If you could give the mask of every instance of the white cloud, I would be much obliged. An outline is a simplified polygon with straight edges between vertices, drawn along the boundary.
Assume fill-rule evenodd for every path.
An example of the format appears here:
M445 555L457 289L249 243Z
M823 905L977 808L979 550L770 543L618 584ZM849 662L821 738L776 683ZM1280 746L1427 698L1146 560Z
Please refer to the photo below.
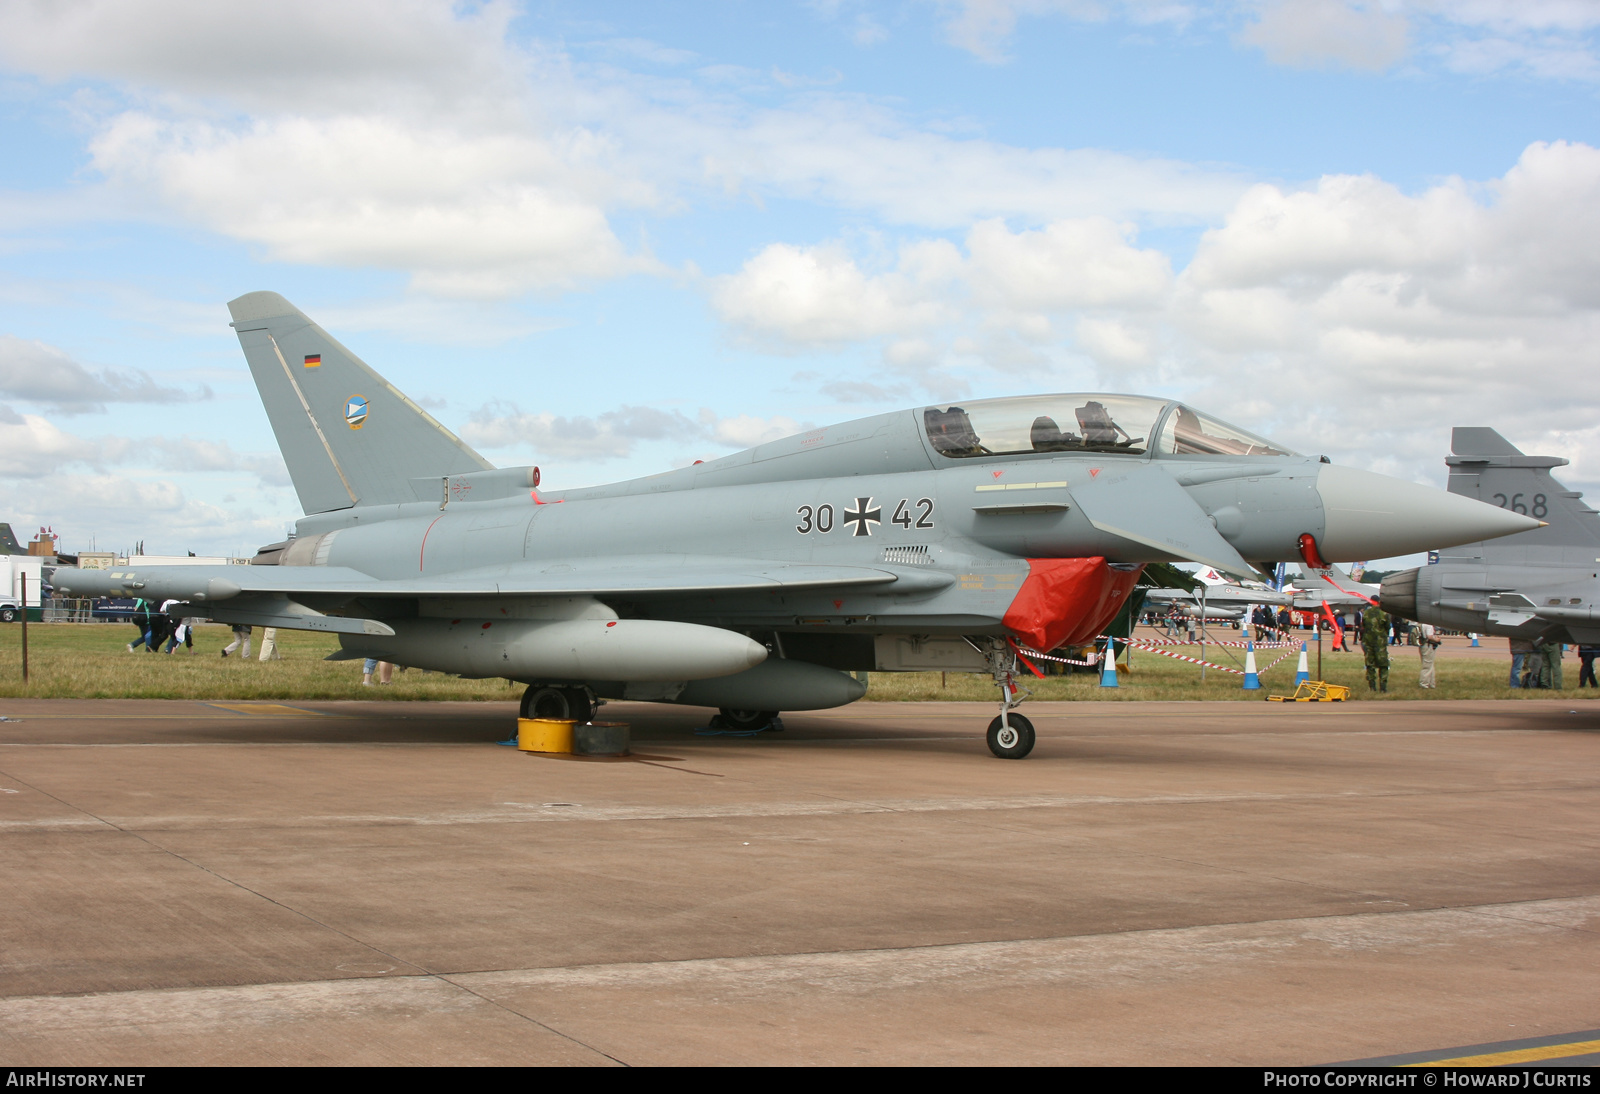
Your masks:
M996 221L974 225L963 251L950 245L938 279L918 280L904 261L870 274L840 244L783 250L783 270L827 268L838 291L822 292L799 276L778 277L757 261L716 287L712 298L726 319L781 352L819 330L883 350L882 371L818 388L842 401L898 395L907 381L929 389L949 379L1026 375L1036 389L1069 384L1126 390L1153 385L1299 446L1414 478L1438 479L1449 424L1491 424L1535 450L1582 456L1590 481L1600 481L1600 395L1593 381L1600 341L1600 148L1561 142L1532 144L1503 177L1476 184L1453 179L1414 194L1372 176L1329 176L1303 188L1253 186L1202 240L1188 266L1173 276L1161 254L1140 248L1129 230L1091 218L1015 231Z
M1329 177L1306 191L1253 190L1223 226L1206 234L1190 267L1181 274L1167 320L1170 332L1187 348L1184 379L1201 392L1220 399L1229 391L1264 391L1293 377L1298 395L1264 416L1282 423L1286 441L1308 433L1334 454L1378 453L1415 475L1435 478L1446 433L1415 429L1413 423L1490 424L1541 448L1592 435L1600 400L1592 381L1600 320L1600 151L1580 144L1532 144L1505 177L1477 190L1453 181L1413 196L1372 178ZM1340 427L1318 425L1321 415Z
M568 321L549 316L530 316L500 302L445 300L411 293L403 297L327 306L316 305L315 313L324 329L343 332L384 331L398 334L410 341L430 342L454 348L498 346L522 338L560 328Z
M132 369L85 367L59 348L40 342L0 333L0 397L42 405L61 415L104 411L107 403L176 403L211 397L209 390L191 393L157 384L147 373Z
M957 259L947 244L927 243L902 256L901 270L870 277L840 245L806 248L774 243L747 262L737 274L718 279L712 293L713 304L726 322L754 334L775 336L789 344L808 345L855 341L914 330L938 323L944 316L942 306L929 292Z
M526 448L540 454L580 459L607 459L627 457L639 441L698 439L702 433L702 424L678 412L630 405L594 416L563 416L546 413L525 413L514 407L486 406L473 413L461 434L468 443L481 448Z
M1159 307L1171 293L1172 278L1168 258L1156 251L1139 249L1130 242L1131 231L1102 218L1083 218L1014 232L999 220L981 221L966 234L965 250L940 239L902 245L891 268L868 274L839 242L810 248L781 244L769 245L735 274L715 281L711 301L723 319L748 336L777 349L883 340L885 361L907 372L926 373L942 356L927 334L979 321L1036 343L1053 337L1050 317L1087 309ZM1018 365L1038 364L1038 354L991 330L974 350L994 362L1005 356Z
M1039 230L1012 232L1002 222L994 220L977 223L967 236L971 278L981 301L1013 311L1047 313L1098 307L1139 307L1159 304L1171 287L1170 261L1159 251L1137 249L1127 244L1132 229L1118 227L1102 217L1054 222Z
M280 453L236 453L227 442L187 436L177 437L154 437L133 442L119 451L121 462L147 461L152 467L175 472L240 472L253 476L262 486L286 489L293 485Z
M61 430L43 417L31 414L20 415L6 407L0 407L0 478L35 478L50 473L64 464L83 459L88 443Z
M512 8L494 2L469 11L445 2L360 0L334 6L294 0L259 10L168 0L132 7L100 0L60 4L21 3L0 8L0 55L12 68L54 78L108 79L126 92L121 101L98 96L81 107L94 132L91 165L113 192L142 203L150 215L181 219L260 246L273 260L405 270L419 289L441 295L489 297L574 284L656 267L647 256L630 255L610 229L609 210L654 202L652 188L607 168L608 142L583 124L557 122L541 109L541 65L560 83L564 61L513 46L505 36Z
M129 515L160 520L164 526L186 506L183 491L175 484L166 480L148 481L109 475L58 475L46 480L53 506L70 515L77 511L90 511L98 517ZM211 510L207 515L221 516L220 510Z
M1301 67L1314 67L1333 64L1381 72L1404 59L1408 49L1409 26L1404 16L1387 11L1381 3L1344 0L1274 0L1241 35L1242 41L1260 48L1273 63Z
M1433 51L1444 58L1445 67L1456 73L1478 76L1491 75L1509 70L1522 70L1537 78L1592 81L1600 77L1600 62L1593 50L1582 45L1558 42L1520 40L1506 37L1460 38L1437 47Z
M1600 27L1600 7L1588 0L1420 0L1416 7L1463 25L1483 27L1503 32L1540 31L1582 31Z
M1140 28L1163 23L1175 33L1191 31L1208 38L1220 30L1232 30L1241 44L1259 48L1272 63L1298 67L1338 66L1380 73L1406 61L1416 66L1439 62L1449 71L1479 75L1515 72L1541 79L1600 80L1600 56L1590 34L1600 25L1600 6L1589 0L1241 0L1209 5L1147 0L947 0L941 3L946 40L985 62L998 65L1009 60L1007 50L1022 19L1055 17L1082 23L1120 23Z
M169 122L143 112L126 112L110 122L91 144L92 164L113 184L150 193L151 197L220 233L264 245L274 260L407 270L418 289L451 296L505 296L528 287L564 286L652 267L648 260L628 256L608 225L602 202L627 188L607 186L601 172L584 172L584 137L575 134L564 150L545 140L496 133L475 134L442 126L433 129L387 117L284 118L261 120L242 128L223 128L204 121ZM644 190L633 187L628 197L643 198Z
M1113 365L1142 366L1151 362L1155 348L1147 332L1114 319L1085 317L1077 322L1075 330L1076 343L1098 361Z
M58 80L80 77L120 81L157 92L223 99L255 109L291 106L320 110L330 101L370 106L417 93L422 82L432 95L458 101L508 90L517 66L501 45L514 8L495 1L469 8L443 0L344 0L336 5L309 0L276 0L271 4L214 4L190 0L147 0L135 6L112 0L15 0L0 7L0 59L13 68Z
M125 550L141 539L151 553L208 553L252 552L257 545L283 538L283 526L277 519L263 518L246 510L229 509L187 496L178 484L169 480L105 474L77 474L55 473L40 478L14 481L0 477L0 504L16 527L51 525L61 535L64 549L73 552L91 549L91 542L100 550Z
M628 458L641 442L668 442L680 444L707 442L734 448L749 447L801 431L806 426L783 415L767 418L745 415L721 418L707 408L692 418L681 411L639 406L625 406L593 416L567 416L526 413L513 406L493 405L478 409L461 432L464 439L480 449L528 449L537 456L591 461Z
M807 87L768 107L775 77L745 71L731 90L710 70L648 76L578 63L558 49L511 40L505 5L458 10L448 3L355 1L343 6L288 0L257 20L248 9L169 0L131 8L105 0L0 5L0 58L17 72L111 84L72 101L91 139L92 183L74 192L79 216L140 216L187 223L251 244L278 261L405 271L418 291L443 296L488 298L661 270L645 248L624 245L611 222L618 213L638 209L665 216L701 200L788 198L866 211L892 223L958 230L983 217L1013 217L1032 224L1085 215L1195 223L1219 216L1245 184L1235 172L1093 149L1020 148L911 121L883 102ZM690 59L647 42L611 39L593 44L601 52L671 65ZM37 200L18 207L19 226L37 224Z
M670 174L686 148L693 150L703 181L732 193L772 194L870 212L888 223L942 229L964 228L981 218L1002 217L1037 222L1092 215L1186 223L1211 219L1226 209L1247 184L1241 175L1231 170L1095 149L1021 148L976 137L962 139L914 125L873 102L843 96L810 98L805 108L732 113L723 108L669 118L649 109L623 130L634 155L649 155L656 176Z
M227 443L189 437L83 437L64 431L43 416L17 413L0 404L0 507L17 526L50 525L63 534L68 551L88 550L92 536L102 549L124 549L139 539L147 539L152 551L213 553L247 549L282 536L282 524L276 519L263 519L245 507L223 507L189 496L168 474L177 474L190 485L204 488L208 476L249 475L263 488L261 499L268 502L276 493L290 510L289 477L279 454L235 453Z
M69 473L73 468L88 468L100 472L113 465L183 473L243 473L254 477L262 487L285 488L290 485L287 470L279 453L238 453L227 442L187 436L131 438L113 435L85 437L66 432L41 415L18 413L0 404L0 477L37 480L57 476L63 480L82 477Z

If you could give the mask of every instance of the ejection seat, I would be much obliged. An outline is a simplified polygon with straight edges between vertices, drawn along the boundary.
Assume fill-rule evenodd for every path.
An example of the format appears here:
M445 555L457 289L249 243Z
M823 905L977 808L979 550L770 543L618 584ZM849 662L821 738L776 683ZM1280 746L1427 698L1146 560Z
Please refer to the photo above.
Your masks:
M973 429L968 413L962 407L951 407L944 411L930 407L924 413L926 432L933 447L944 455L955 457L966 457L991 454Z
M1083 434L1083 444L1087 447L1130 447L1138 442L1112 419L1104 404L1091 400L1082 407L1076 409L1075 414ZM1126 440L1118 441L1119 435Z
M1052 417L1043 415L1035 418L1030 431L1031 448L1037 452L1063 451L1081 448L1082 444L1077 436L1071 433L1063 433Z

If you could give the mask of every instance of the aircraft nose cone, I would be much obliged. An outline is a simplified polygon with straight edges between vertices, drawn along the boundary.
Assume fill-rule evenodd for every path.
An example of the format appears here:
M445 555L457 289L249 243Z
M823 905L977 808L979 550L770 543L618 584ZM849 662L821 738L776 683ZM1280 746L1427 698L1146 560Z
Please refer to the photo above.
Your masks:
M1539 520L1444 491L1364 471L1333 465L1321 466L1316 484L1325 512L1325 532L1318 545L1325 560L1332 562L1381 558L1495 538L1540 527Z

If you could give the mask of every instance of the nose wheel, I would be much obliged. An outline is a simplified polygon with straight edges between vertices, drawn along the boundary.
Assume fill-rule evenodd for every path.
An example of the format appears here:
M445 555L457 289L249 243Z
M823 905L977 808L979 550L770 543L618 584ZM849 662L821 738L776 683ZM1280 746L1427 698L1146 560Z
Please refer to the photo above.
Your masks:
M1036 737L1034 728L1030 720L1019 714L1008 712L1003 718L998 716L992 720L988 727L986 738L989 749L999 758L1020 759L1028 755L1034 747Z
M1031 693L1017 684L1019 664L1016 648L1008 642L991 638L981 643L969 637L967 641L985 656L989 670L1000 690L999 713L989 724L986 735L987 746L996 757L1007 759L1022 759L1032 751L1036 738L1034 727L1029 719L1013 711Z

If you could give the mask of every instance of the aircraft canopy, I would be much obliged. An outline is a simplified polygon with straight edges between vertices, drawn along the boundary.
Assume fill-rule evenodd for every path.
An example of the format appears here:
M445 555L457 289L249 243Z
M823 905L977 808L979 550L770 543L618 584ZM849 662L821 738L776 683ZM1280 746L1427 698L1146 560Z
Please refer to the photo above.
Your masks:
M932 448L947 457L957 458L1054 452L1095 452L1168 455L1293 455L1289 450L1178 403L1144 396L1074 393L977 400L922 410L924 423Z

